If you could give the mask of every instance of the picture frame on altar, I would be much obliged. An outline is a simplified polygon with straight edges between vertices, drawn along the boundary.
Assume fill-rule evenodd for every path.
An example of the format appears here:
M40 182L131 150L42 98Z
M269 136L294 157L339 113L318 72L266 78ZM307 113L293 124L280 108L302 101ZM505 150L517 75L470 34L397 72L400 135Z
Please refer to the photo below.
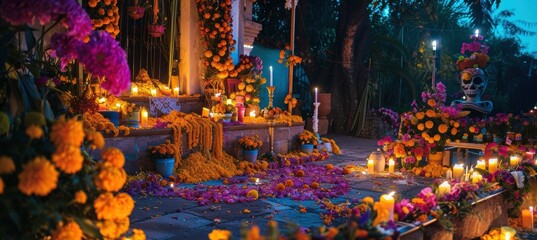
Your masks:
M225 92L228 97L231 93L239 91L238 86L241 82L241 80L237 78L227 78L225 81Z

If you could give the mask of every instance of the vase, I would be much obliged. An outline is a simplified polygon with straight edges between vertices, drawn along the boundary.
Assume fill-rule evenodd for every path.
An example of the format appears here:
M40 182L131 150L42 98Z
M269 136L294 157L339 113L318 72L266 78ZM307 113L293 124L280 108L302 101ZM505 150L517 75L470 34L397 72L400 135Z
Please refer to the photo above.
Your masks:
M434 153L429 153L427 159L428 164L435 165L440 165L444 162L443 161L444 152L442 151Z
M134 111L130 113L126 116L125 123L125 125L131 127L135 128L139 128L140 120L140 111Z
M108 119L113 123L115 127L118 127L119 125L120 117L120 113L117 111L99 111L99 112L103 117Z
M155 164L155 168L158 173L164 178L167 178L173 174L174 166L175 159L173 157L171 158L156 159L154 160Z
M300 149L301 149L302 152L307 153L309 154L313 152L313 149L314 145L309 143L305 144L302 144Z
M233 115L232 113L225 113L222 118L222 121L226 123L232 122L231 121L231 119Z
M249 150L243 149L242 152L243 156L243 160L255 163L258 155L258 149Z

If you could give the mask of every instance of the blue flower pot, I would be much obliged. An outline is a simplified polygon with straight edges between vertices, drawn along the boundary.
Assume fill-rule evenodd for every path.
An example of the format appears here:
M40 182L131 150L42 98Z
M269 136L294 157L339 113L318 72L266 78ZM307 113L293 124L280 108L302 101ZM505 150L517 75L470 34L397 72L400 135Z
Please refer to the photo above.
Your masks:
M252 162L256 162L258 154L258 149L250 150L244 150L243 148L243 160Z
M162 175L163 178L167 178L173 174L175 158L166 158L164 159L156 159L154 160L155 164L155 168L158 173Z
M302 144L301 147L301 151L307 153L308 153L308 154L313 152L314 145L312 144Z

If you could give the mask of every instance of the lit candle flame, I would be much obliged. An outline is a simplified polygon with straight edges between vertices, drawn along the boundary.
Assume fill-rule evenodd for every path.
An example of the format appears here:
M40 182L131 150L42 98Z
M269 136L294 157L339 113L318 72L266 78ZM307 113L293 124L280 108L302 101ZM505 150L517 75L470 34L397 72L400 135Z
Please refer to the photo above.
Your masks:
M389 193L388 196L393 197L395 195L395 191L393 191Z
M99 99L99 103L105 103L106 102L106 98L104 97L103 97Z
M476 39L479 35L479 31L480 30L476 29L475 33Z
M437 45L437 43L435 39L432 43L433 51L436 51Z
M255 110L254 110L250 112L249 115L251 117L255 117Z

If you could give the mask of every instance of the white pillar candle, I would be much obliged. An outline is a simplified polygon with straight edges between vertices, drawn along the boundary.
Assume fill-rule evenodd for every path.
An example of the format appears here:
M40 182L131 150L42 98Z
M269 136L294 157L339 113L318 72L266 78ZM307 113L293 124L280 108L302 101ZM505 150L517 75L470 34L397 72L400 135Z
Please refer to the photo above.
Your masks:
M367 163L368 171L369 173L373 173L374 171L374 160L370 159L369 158Z
M179 87L175 87L173 90L173 95L175 96L179 96L179 92L180 88Z
M156 89L151 89L150 92L151 96L156 97L157 95L157 93Z
M488 162L488 171L491 173L493 173L497 171L497 169L498 159L496 158L490 158Z
M319 102L318 101L318 89L316 86L315 91L315 103Z
M432 43L433 52L434 51L436 51L437 45L437 43L435 39Z
M138 87L137 86L133 86L131 90L131 94L134 96L137 96L138 94Z
M451 188L451 187L448 181L444 181L440 186L439 184L438 192L438 196L441 198L443 198L445 195L446 194L450 192Z
M272 66L269 67L270 73L270 79L269 86L273 86L273 70Z

